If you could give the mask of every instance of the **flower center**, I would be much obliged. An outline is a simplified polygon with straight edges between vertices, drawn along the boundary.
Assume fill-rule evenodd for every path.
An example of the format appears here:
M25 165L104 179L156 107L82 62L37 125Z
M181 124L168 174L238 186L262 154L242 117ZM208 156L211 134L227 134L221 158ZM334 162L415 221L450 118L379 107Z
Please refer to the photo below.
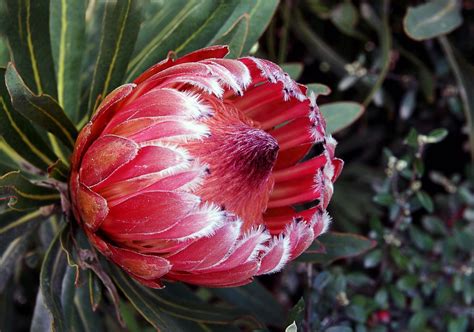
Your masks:
M203 121L209 128L211 133L209 137L198 143L190 143L187 147L193 156L209 166L207 175L202 186L197 191L204 201L212 202L220 205L226 210L241 218L244 222L244 228L248 228L256 224L262 223L262 213L266 210L269 194L273 186L273 180L271 176L272 170L278 155L279 145L275 138L263 130L256 127L254 123L230 105L220 105L213 117ZM220 107L226 107L225 111Z

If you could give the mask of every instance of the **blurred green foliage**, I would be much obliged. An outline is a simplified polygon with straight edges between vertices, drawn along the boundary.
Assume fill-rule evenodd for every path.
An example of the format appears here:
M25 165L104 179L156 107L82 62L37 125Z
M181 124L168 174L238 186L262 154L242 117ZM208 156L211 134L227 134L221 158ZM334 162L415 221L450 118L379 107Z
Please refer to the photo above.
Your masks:
M221 0L129 0L111 1L1 0L0 67L12 59L16 65L0 72L8 76L7 85L1 83L0 154L0 200L0 331L47 331L52 323L57 330L90 331L169 331L323 331L327 332L370 331L470 331L474 326L473 298L474 294L474 173L469 163L469 150L474 152L474 43L474 5L471 1L449 0L410 1L368 0ZM337 183L330 208L333 218L332 231L318 239L302 257L279 274L263 277L248 286L231 289L192 288L175 283L158 292L133 283L120 271L92 257L87 266L78 266L79 249L90 250L83 233L62 221L58 193L38 192L37 181L50 181L60 193L67 177L70 142L61 133L74 137L104 95L174 50L179 54L218 43L229 43L232 58L250 53L279 63L292 77L308 85L339 144L336 154L346 161L345 168ZM46 105L57 126L37 118L24 104L27 100ZM40 197L33 204L20 195L26 190ZM16 204L31 204L29 209L14 211ZM75 269L88 268L75 280ZM54 200L57 209L46 208ZM100 262L111 277L98 267ZM35 96L44 92L51 96Z
M374 248L358 257L335 261L328 265L317 258L322 249L316 242L300 260L312 263L283 277L287 302L294 305L287 326L294 320L302 331L471 331L474 326L473 294L474 276L473 170L468 153L474 149L472 123L474 70L471 64L474 60L473 29L474 5L469 1L442 0L422 1L305 0L301 1L283 1L263 40L259 51L276 61L299 62L304 66L299 79L304 83L317 82L331 89L318 97L320 107L344 100L358 102L366 108L361 120L335 135L338 142L337 154L345 160L345 169L336 184L330 211L334 219L331 229L365 235L378 244ZM304 289L295 289L290 286L296 277Z

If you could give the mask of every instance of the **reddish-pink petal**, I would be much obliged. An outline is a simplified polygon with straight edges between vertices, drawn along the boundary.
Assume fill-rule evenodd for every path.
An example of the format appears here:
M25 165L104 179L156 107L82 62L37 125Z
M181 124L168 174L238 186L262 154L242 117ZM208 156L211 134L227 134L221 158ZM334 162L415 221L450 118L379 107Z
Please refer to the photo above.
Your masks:
M213 272L191 274L185 273L180 273L173 270L165 277L169 279L183 281L188 283L211 287L233 287L249 283L258 270L258 264L255 262L248 262L228 270Z
M290 148L300 145L314 142L314 138L312 134L312 130L313 126L310 119L307 117L302 118L298 118L283 126L273 130L270 130L269 133L277 140L280 147L280 151L284 151Z
M313 208L306 210L297 212L292 208L288 206L284 206L286 207L271 208L267 210L263 216L264 223L272 235L274 235L282 233L286 226L295 220L299 222L303 221L310 222L317 208Z
M170 271L171 265L168 260L156 255L147 255L138 253L131 250L123 249L110 245L108 246L111 253L111 259L129 273L146 280L153 280L161 277Z
M287 226L285 232L285 236L289 236L290 248L290 259L293 259L297 257L302 253L310 246L314 239L314 232L311 225L301 221L299 222L295 221Z
M274 201L295 196L303 193L309 190L314 191L313 186L314 188L314 177L317 172L316 169L311 175L311 173L305 176L300 177L297 181L293 180L286 181L284 182L280 182L276 183L270 195L270 201Z
M198 197L192 194L175 192L163 192L157 191L143 193L132 197L121 203L111 207L108 216L103 223L101 229L108 233L112 237L119 239L124 238L130 238L132 234L139 234L156 233L164 231L170 228L196 208L200 201Z
M112 117L117 109L121 104L121 102L132 92L135 87L135 84L125 84L112 91L102 102L99 106L95 114L89 123L87 123L80 133L76 141L75 148L71 158L72 168L78 169L81 160L84 153L93 141L98 137Z
M188 62L193 62L211 58L223 58L229 51L227 46L213 46L204 48L188 54L174 61L172 59L172 53L168 54L168 58L161 62L151 67L137 78L135 79L134 83L138 84L146 80L157 73L166 69L172 66Z
M261 259L261 263L260 267L258 271L258 275L270 273L277 272L285 265L289 258L290 254L290 245L288 237L274 237L271 243L267 252L263 255Z
M169 256L168 258L173 265L175 270L181 270L190 271L204 269L208 268L220 262L233 247L240 233L241 222L227 222L224 226L217 230L214 235L197 240L188 247L174 255Z
M100 195L81 184L80 184L78 188L76 199L78 211L84 224L92 231L96 231L100 226L103 222L108 214L109 210L106 200Z
M94 185L108 177L111 174L119 167L127 163L135 157L138 151L138 147L136 143L127 139L116 136L108 135L101 137L94 142L87 151L84 156L80 171L80 181L88 186Z
M274 169L275 171L289 167L294 165L304 157L310 150L313 144L306 144L298 146L283 151L279 151L277 160Z
M184 151L170 147L154 146L145 146L140 149L133 160L119 168L110 176L104 181L99 184L95 189L98 192L121 181L134 178L152 173L160 172L173 167L181 163L186 162L188 157Z
M198 139L203 137L209 135L208 128L202 124L187 120L164 120L157 118L139 118L125 121L113 129L111 133L128 138L138 143L160 140L175 141L193 139Z
M326 232L331 222L331 218L327 212L328 211L322 210L318 210L314 215L311 222L313 228L314 236L316 237Z
M251 230L240 239L237 242L232 252L225 260L221 262L216 266L210 268L207 270L216 271L221 271L233 268L237 266L256 259L259 252L265 249L264 245L270 240L270 236L268 232L264 231L263 227L259 227Z
M165 88L157 88L141 96L127 105L121 108L119 112L112 118L104 132L106 133L112 130L121 123L127 120L148 117L162 117L166 116L190 118L197 118L209 115L210 111L209 107L199 100L199 98L189 93L181 92L173 89Z
M334 174L331 180L333 181L331 182L335 182L341 173L344 165L344 161L338 158L334 158L336 159L333 159L332 163L334 167Z
M275 182L292 181L304 177L308 175L314 175L318 169L324 166L327 160L325 156L322 154L318 156L311 159L287 168L281 169L273 172L273 175Z

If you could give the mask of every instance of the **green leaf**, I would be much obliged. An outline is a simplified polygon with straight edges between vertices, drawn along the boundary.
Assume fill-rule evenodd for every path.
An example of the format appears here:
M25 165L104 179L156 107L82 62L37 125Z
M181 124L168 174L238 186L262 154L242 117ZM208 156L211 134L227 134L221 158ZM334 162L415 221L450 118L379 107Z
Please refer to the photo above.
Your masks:
M326 96L330 94L331 93L331 89L327 86L323 84L315 83L310 83L312 84L307 84L307 86L308 90L314 93L316 97L320 95Z
M216 40L215 44L228 45L229 47L229 54L225 57L230 58L238 58L242 53L246 38L248 34L249 24L249 16L246 14L244 14L232 25L230 29L223 34L220 38Z
M75 269L72 268L66 265L64 276L61 285L62 287L60 297L61 295L61 304L64 315L65 320L65 324L68 328L68 330L72 330L73 320L74 316L73 313L75 309L74 300L76 288L75 290Z
M325 247L325 253L304 253L296 260L304 262L309 262L323 264L329 264L339 259L354 257L362 254L375 247L376 243L375 241L356 234L332 232L328 232L318 237L318 241ZM308 250L311 250L311 246Z
M5 74L5 82L12 101L13 107L22 115L34 123L42 127L57 137L68 147L72 150L78 133L75 127L59 105L52 97L43 94L39 95L35 95L29 90L16 70L13 64L8 64Z
M366 255L364 259L364 267L367 268L372 268L376 266L380 263L382 256L382 251L380 250L374 250Z
M355 29L359 19L359 14L357 8L349 1L344 1L336 6L332 9L330 14L330 18L333 24L343 33L347 35L360 38L364 38L362 34L361 34Z
M416 194L418 200L423 207L430 213L432 213L434 210L434 206L433 202L431 198L426 192L422 191L418 191Z
M202 303L195 303L178 299L173 299L164 296L157 291L141 286L114 266L110 266L113 272L112 276L116 284L141 315L156 328L166 331L180 331L181 320L185 320L202 323L227 324L242 316L241 311L231 309L219 308Z
M299 324L303 321L304 317L305 307L305 302L303 297L301 297L298 301L290 310L288 314L287 323L288 325L290 321L297 322Z
M388 207L392 205L396 202L394 197L389 193L381 193L379 194L378 194L373 197L373 201L378 204L384 206Z
M302 63L284 63L286 64L281 64L281 67L285 73L286 72L293 80L298 80L300 77L302 73L304 68Z
M240 14L240 11L244 11L248 13L250 18L249 29L249 33L247 37L245 45L244 44L243 54L247 54L255 43L259 40L260 36L263 34L270 22L277 8L279 1L277 0L244 0L236 11Z
M11 242L5 252L1 253L0 258L0 293L3 292L10 278L13 274L17 263L24 255L27 250L30 243L30 234L25 234Z
M235 17L231 15L239 5L239 1L235 0L227 1L201 0L194 0L167 1L158 13L141 29L134 55L130 62L126 81L131 81L149 67L164 58L170 50L180 54L184 54L208 45L215 41L228 30L231 26L243 13Z
M51 327L52 323L51 316L49 312L44 303L44 299L41 290L39 290L36 297L34 310L32 320L30 327L30 332L38 332L51 331Z
M33 165L40 169L45 169L58 159L35 129L30 122L14 110L10 102L10 98L4 82L5 69L0 68L0 134L4 139L8 146L1 149L6 150L13 150L24 159Z
M448 327L448 332L452 332L467 331L468 327L469 321L468 317L464 316L460 316L462 317L453 318L449 320Z
M54 65L50 46L49 23L50 0L26 0L22 1L12 0L6 0L6 14L3 18L6 22L5 27L6 33L12 53L13 61L29 86L33 88L35 92L40 94L46 93L56 97L56 82L54 74Z
M140 26L141 20L141 1L125 0L120 0L115 2L107 2L104 11L100 36L99 53L96 61L90 90L88 108L91 114L96 107L101 98L103 99L108 93L118 86L123 83L123 78L125 74L127 66L131 57Z
M60 194L54 189L34 184L22 175L20 171L12 171L0 177L0 199L9 199L8 206L15 210L25 210L57 203L60 199Z
M449 33L458 27L462 24L461 9L461 2L457 0L433 0L415 7L409 7L403 21L404 29L408 36L416 40L425 40Z
M367 313L362 306L354 304L350 304L345 310L346 315L353 320L360 323L365 323L365 322L367 318Z
M70 170L68 166L61 160L59 159L53 164L49 167L48 168L48 176L51 178L67 183Z
M360 104L353 102L333 102L335 103L330 103L320 106L320 110L325 118L327 127L326 129L330 134L336 133L341 130L347 127L357 120L364 112L364 107Z
M250 312L258 319L267 324L282 326L284 322L285 316L282 306L277 302L272 294L261 285L258 281L255 281L250 284L244 286L232 288L216 288L210 289L213 294L243 310Z
M406 275L399 279L396 284L398 289L407 292L407 293L413 291L418 283L418 277L413 275Z
M94 311L97 309L102 299L102 286L97 276L91 271L89 271L88 276L88 292L90 305Z
M3 253L9 244L16 239L28 232L32 230L39 225L41 221L45 219L45 217L40 210L21 212L12 210L8 210L0 214L0 253Z
M428 318L426 311L419 311L414 314L411 317L408 323L408 330L413 331L424 331L426 327L426 325Z
M5 67L8 62L10 61L10 57L9 52L7 45L7 40L0 35L0 65L1 67Z
M439 128L432 131L427 135L427 143L438 143L445 139L446 138L448 134L448 132L447 130L443 128Z
M274 0L231 0L227 1L221 0L176 0L165 2L152 18L146 21L140 30L133 57L129 64L126 81L131 81L149 67L165 58L169 51L174 51L181 55L207 46L219 43L219 39L244 15L248 15L249 21L248 31L242 53L246 54L257 41L266 28L277 7L278 1Z
M75 309L78 314L80 322L84 328L83 330L92 332L97 331L104 331L103 321L97 311L93 311L93 307L91 305L89 296L88 283L85 283L76 289L74 302L75 304Z
M85 46L85 13L86 1L51 0L50 24L51 42L51 46L56 70L58 103L65 111L73 122L78 122L78 113L80 94L80 80L82 60Z
M67 331L65 316L61 300L62 286L63 278L65 274L67 265L66 256L60 245L60 238L61 232L59 232L48 249L45 255L41 269L40 276L40 288L43 296L44 302L51 314L53 329L57 331Z
M353 330L349 327L341 325L342 326L333 326L328 328L323 331L325 332L353 332Z
M286 327L285 332L297 332L298 329L297 328L296 322L293 322L293 323Z

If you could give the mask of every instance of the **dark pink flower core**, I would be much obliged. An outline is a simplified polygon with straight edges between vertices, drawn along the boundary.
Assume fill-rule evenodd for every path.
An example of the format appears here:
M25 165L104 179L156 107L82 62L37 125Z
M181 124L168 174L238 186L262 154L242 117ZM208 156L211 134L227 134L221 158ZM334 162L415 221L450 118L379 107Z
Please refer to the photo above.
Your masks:
M206 170L207 175L202 186L198 189L197 193L203 200L215 203L239 217L244 221L244 229L263 223L262 215L266 208L269 194L273 186L273 181L271 177L271 172L276 161L279 148L277 140L265 131L258 128L256 124L244 115L231 104L225 105L214 100L214 115L202 121L210 128L209 137L204 138L202 142L187 143L186 147L192 156L198 158L209 167Z
M297 84L276 65L268 61L249 57L235 60L223 59L227 52L227 47L216 46L194 52L176 60L170 57L147 70L131 84L119 87L104 99L93 118L81 131L73 153L70 189L74 212L94 246L138 281L150 287L162 287L161 279L174 280L214 287L238 286L250 282L253 276L279 271L287 262L301 254L317 236L326 230L330 219L325 211L333 191L332 185L342 169L342 161L334 157L335 141L325 133L325 123L312 95L307 96L305 87ZM318 155L309 158L307 154L316 142L320 148ZM301 206L313 206L305 211Z

